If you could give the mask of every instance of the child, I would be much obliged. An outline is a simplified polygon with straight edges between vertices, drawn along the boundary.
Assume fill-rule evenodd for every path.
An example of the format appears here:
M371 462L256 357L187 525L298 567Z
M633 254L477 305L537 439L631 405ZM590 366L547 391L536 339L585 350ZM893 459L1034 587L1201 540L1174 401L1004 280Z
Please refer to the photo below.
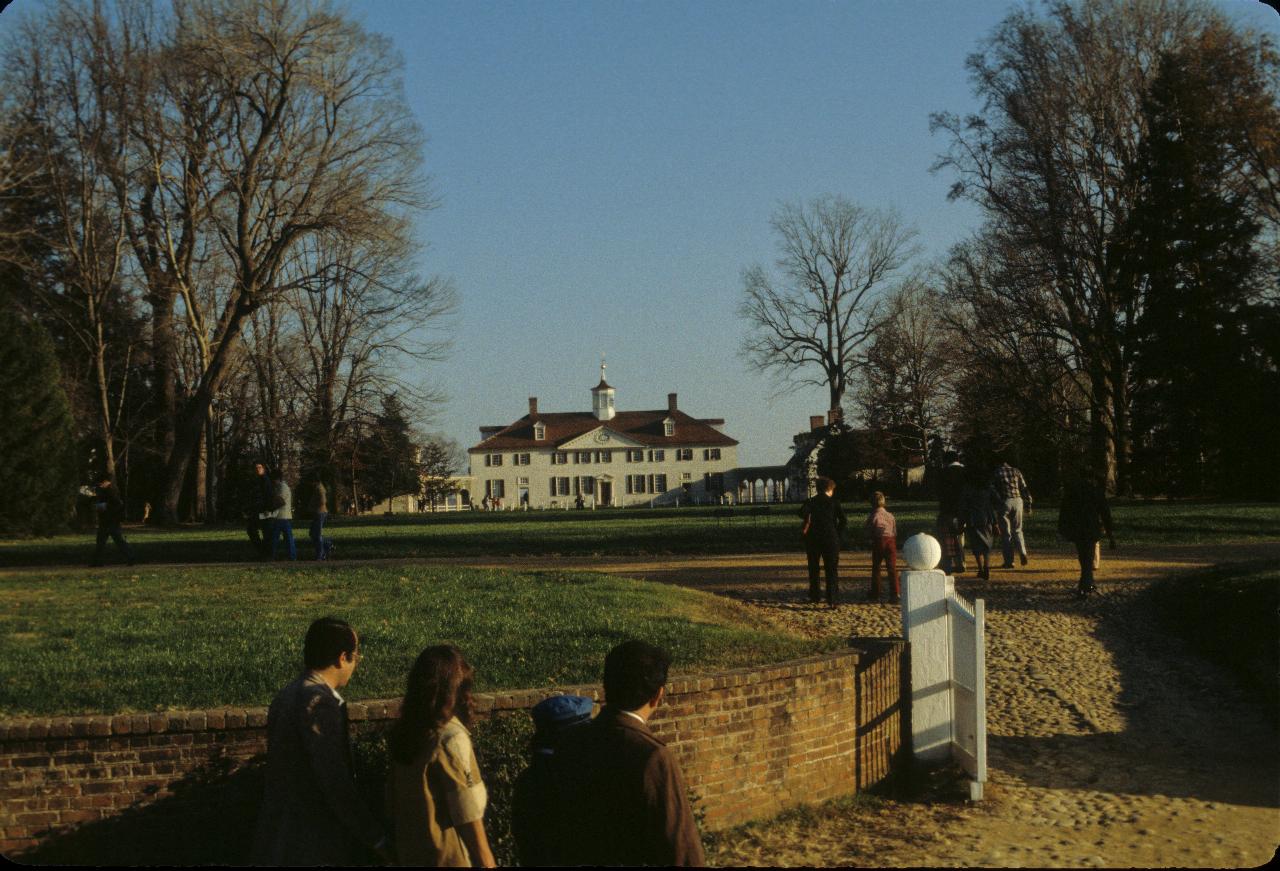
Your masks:
M872 555L872 565L871 588L867 597L869 601L878 601L880 593L879 575L881 562L885 563L891 584L892 592L889 599L889 603L897 603L900 598L899 578L896 568L896 521L893 515L885 509L886 499L882 492L876 491L871 498L872 511L866 520L865 528L869 536Z

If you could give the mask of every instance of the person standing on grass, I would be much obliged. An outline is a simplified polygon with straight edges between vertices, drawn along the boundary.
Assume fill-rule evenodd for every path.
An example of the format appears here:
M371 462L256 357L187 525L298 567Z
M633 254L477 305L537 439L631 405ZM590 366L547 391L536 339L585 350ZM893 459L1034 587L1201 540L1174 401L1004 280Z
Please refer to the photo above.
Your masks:
M109 536L124 556L127 564L133 565L134 559L133 552L123 534L121 525L124 517L124 505L109 475L100 476L93 505L97 518L96 548L91 566L97 567L103 565L106 540Z
M1108 538L1110 548L1115 550L1116 544L1112 527L1112 518L1103 483L1082 469L1067 477L1058 519L1058 533L1075 545L1080 569L1080 577L1076 591L1078 598L1085 598L1096 591L1094 580L1095 563L1099 543L1103 534Z
M816 605L820 600L819 561L825 572L827 605L832 608L836 607L839 598L838 575L840 536L847 525L847 519L840 505L834 498L835 482L828 477L819 477L816 483L818 492L802 504L798 515L803 519L802 534L806 551L809 581L809 601Z
M591 698L573 695L555 695L541 701L530 710L536 729L530 743L531 763L516 779L512 795L511 826L517 849L519 864L525 867L546 867L561 864L562 850L554 831L555 819L553 810L556 800L554 773L552 764L556 746L568 737L569 730L584 726L590 722L594 704Z
M354 780L346 703L338 691L349 683L360 660L358 635L346 621L327 616L311 623L304 642L305 671L276 695L269 709L264 793L251 858L254 864L267 866L368 864L370 850L383 860L390 858L385 830L361 799Z
M387 736L391 762L386 785L387 808L394 829L394 861L402 866L435 867L497 867L482 823L488 798L467 727L471 720L473 671L460 650L451 644L423 649L410 671L400 717Z
M255 552L261 558L265 558L269 550L272 530L269 516L274 495L274 487L267 466L261 462L257 462L254 467L255 471L255 479L246 516L246 531Z
M681 770L671 750L649 730L648 721L663 700L671 658L663 649L633 639L616 646L605 658L603 681L606 705L592 722L567 734L552 758L556 796L554 833L563 854L556 858L557 864L597 866L703 866L706 859Z
M310 508L312 515L309 536L312 543L316 560L327 560L332 552L334 547L331 539L323 536L323 528L328 516L327 505L327 491L322 479L317 475L314 480Z
M292 527L292 492L282 476L274 485L274 494L269 515L271 525L270 554L272 561L277 558L278 543L282 540L287 542L289 559L296 561L297 553Z
M1023 514L1030 516L1032 509L1032 498L1021 471L1003 460L994 471L991 480L991 485L998 500L997 507L1004 559L1002 568L1012 568L1014 551L1019 555L1021 566L1026 566L1029 561L1023 533Z
M878 601L880 594L880 565L884 562L891 591L889 602L896 603L900 600L899 576L896 567L896 519L886 508L886 498L882 492L876 491L870 499L872 510L863 526L868 535L872 558L871 585L867 598L870 601Z

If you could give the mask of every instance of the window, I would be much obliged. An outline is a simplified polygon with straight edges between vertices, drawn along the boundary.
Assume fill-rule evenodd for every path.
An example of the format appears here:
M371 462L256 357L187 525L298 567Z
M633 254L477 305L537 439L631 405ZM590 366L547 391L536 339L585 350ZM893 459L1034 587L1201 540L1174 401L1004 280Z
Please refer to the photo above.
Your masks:
M579 451L575 453L575 463L591 463L592 455L591 451Z
M550 493L552 497L570 495L570 477L552 477L550 480Z
M544 440L546 436L546 431L545 424L541 423L536 423L534 429L534 436L535 440Z
M676 450L676 461L691 461L693 458L693 452L692 448L682 448Z
M704 460L719 460L721 457L721 452L719 448L711 448L709 449L704 449Z
M596 451L596 461L602 463L610 463L612 458L612 450Z
M651 491L658 494L666 493L667 489L667 476L664 474L656 474L652 476L652 482Z
M585 495L595 495L595 478L592 476L583 476L581 479L581 492Z
M630 449L626 451L626 456L627 462L644 462L644 450L634 450Z
M501 454L494 453L496 454L485 454L485 466L501 467L503 463L503 458Z
M491 498L505 498L505 484L504 480L486 480L485 485L485 494Z
M529 483L529 479L526 477L519 477L517 481L518 487L528 487Z
M554 452L551 456L551 465L564 465L568 463L568 454L565 452Z
M665 462L665 450L661 449L656 449L648 452L650 462Z
M674 421L668 417L663 423L665 436L669 437L674 435Z
M518 466L526 466L530 465L530 453L518 453L513 455L513 465Z
M637 493L642 494L646 492L645 483L645 475L628 475L626 478L626 492L629 494Z
M691 473L687 472L683 472L681 476L682 482L691 482Z

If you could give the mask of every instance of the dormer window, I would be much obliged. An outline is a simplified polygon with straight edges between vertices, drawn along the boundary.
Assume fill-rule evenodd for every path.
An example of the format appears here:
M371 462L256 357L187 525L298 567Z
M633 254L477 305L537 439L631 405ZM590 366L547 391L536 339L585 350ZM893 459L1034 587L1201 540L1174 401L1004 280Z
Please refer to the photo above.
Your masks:
M663 420L664 436L670 437L674 435L674 420L670 418Z
M546 431L545 424L540 422L535 424L534 429L534 436L535 440L544 440L546 436Z

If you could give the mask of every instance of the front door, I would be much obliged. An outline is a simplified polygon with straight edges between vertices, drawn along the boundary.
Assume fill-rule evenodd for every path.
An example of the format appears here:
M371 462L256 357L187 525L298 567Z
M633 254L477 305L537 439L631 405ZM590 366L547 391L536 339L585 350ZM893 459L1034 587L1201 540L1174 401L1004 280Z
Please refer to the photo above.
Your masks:
M607 506L611 505L612 499L612 486L611 482L601 481L599 484L599 504L603 506Z

